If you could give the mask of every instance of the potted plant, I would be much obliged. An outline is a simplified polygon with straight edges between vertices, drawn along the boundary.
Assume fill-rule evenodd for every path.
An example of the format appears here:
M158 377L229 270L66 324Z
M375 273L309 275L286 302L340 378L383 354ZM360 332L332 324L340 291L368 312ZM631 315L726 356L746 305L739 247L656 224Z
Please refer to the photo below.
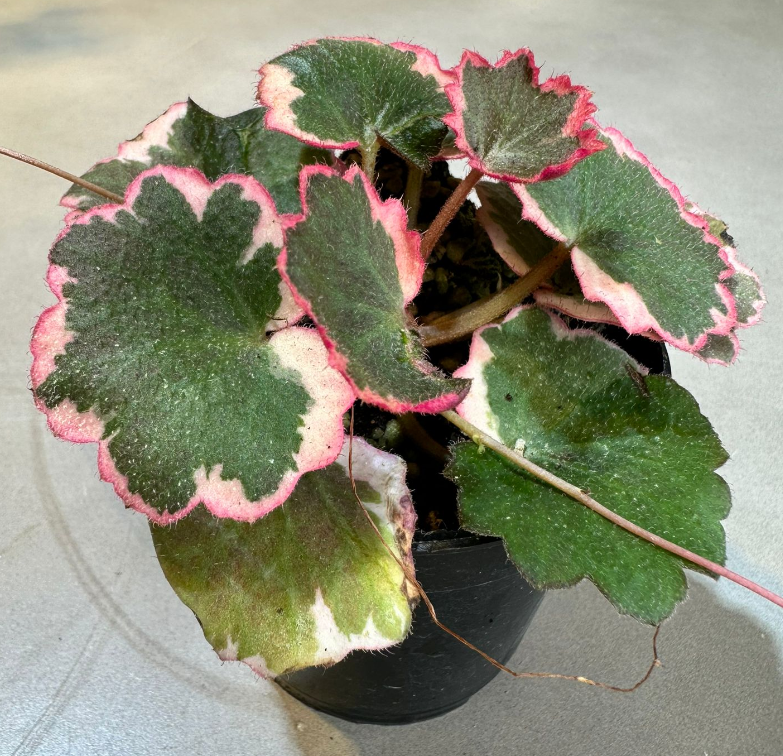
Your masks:
M739 330L758 322L765 299L755 273L739 261L725 224L687 200L620 132L596 122L590 91L561 76L543 81L528 49L506 54L494 65L470 51L449 71L425 48L364 38L327 38L299 45L261 67L256 108L228 118L213 116L191 101L176 104L78 179L64 197L67 224L52 246L47 282L58 301L40 316L32 338L34 398L54 434L69 441L98 444L98 470L127 506L147 516L162 569L222 659L241 660L315 706L362 721L412 721L452 709L497 673L562 677L556 674L515 673L505 667L544 590L591 579L619 611L658 627L686 594L685 567L734 580L783 606L783 599L722 566L729 490L717 471L728 456L692 396L669 377L665 346L682 349L707 362L729 364L737 357ZM462 181L450 175L454 159L470 167ZM440 585L450 621L436 620ZM350 653L393 648L388 657Z

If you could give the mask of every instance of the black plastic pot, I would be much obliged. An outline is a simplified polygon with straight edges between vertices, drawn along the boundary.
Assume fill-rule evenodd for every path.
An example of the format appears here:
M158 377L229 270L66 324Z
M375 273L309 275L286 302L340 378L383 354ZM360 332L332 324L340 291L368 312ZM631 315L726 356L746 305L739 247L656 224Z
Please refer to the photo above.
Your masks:
M500 672L472 650L434 626L422 602L414 613L412 632L402 644L384 653L355 652L331 668L310 668L276 679L279 684L295 697L314 708L354 722L381 724L404 724L430 719L459 707ZM508 559L501 540L462 533L418 533L412 548L417 576L434 604L440 621L504 664L514 654L544 594L531 588ZM661 343L630 335L614 326L603 326L598 329L653 373L670 375L670 365L665 347ZM572 326L588 325L572 320Z
M276 679L284 689L311 707L354 722L382 724L402 724L425 720L449 712L464 703L498 674L498 670L477 654L435 626L421 602L415 610L412 631L402 644L383 653L354 652L331 668L310 668ZM543 597L543 592L533 590L507 558L503 544L499 539L460 534L438 534L438 539L414 541L413 552L417 576L436 607L440 621L501 662L507 662L516 649Z

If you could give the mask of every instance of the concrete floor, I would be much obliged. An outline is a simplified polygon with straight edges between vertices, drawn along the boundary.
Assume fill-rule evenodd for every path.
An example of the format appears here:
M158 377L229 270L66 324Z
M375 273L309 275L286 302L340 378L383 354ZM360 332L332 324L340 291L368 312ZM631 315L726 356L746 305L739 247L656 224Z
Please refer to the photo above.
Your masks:
M621 695L556 681L515 681L501 676L459 711L430 723L393 728L353 725L312 712L238 664L220 665L190 612L177 600L158 569L143 516L128 513L96 474L94 449L63 444L50 437L28 394L28 340L35 317L53 300L43 284L47 249L63 222L57 202L65 183L26 166L3 160L0 164L0 276L0 441L5 469L0 487L0 754L351 756L420 753L430 756L487 754L780 756L783 752L783 613L731 585L692 576L692 596L664 626L659 647L665 666L635 695ZM225 116L251 106L257 66L296 41L322 35L368 35L427 44L450 66L466 46L493 57L506 47L530 46L547 72L565 72L594 89L602 122L618 126L696 201L728 221L745 260L762 276L770 300L763 323L743 335L744 353L732 369L712 368L679 354L673 356L675 377L696 395L733 457L723 471L734 491L735 507L727 523L730 567L783 592L783 486L779 374L783 368L781 242L783 4L778 0L519 0L482 4L464 1L230 0L0 0L0 142L79 173L176 101L188 96ZM619 683L633 682L648 663L650 630L618 616L590 584L548 596L513 664L518 668L576 673Z

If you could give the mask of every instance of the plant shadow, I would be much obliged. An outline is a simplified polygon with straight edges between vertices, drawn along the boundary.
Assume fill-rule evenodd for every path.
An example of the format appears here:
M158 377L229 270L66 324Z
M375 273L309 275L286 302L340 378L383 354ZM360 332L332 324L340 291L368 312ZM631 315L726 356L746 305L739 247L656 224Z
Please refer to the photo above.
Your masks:
M335 725L336 719L317 712L291 696L275 684L273 688L278 696L280 708L289 719L292 733L295 734L297 744L303 756L359 756L364 753L349 733L345 733Z
M634 694L622 694L557 680L517 680L501 675L460 708L440 718L407 726L359 725L314 712L279 690L279 694L294 727L301 720L310 736L299 743L306 756L331 754L321 733L342 734L345 744L333 753L383 756L414 751L434 755L529 753L626 755L630 753L703 754L729 754L752 753L756 756L780 756L783 739L783 677L780 658L772 638L751 617L724 607L706 585L707 579L690 575L691 597L662 628L658 649L663 666ZM549 594L510 665L513 669L573 673L617 684L633 684L651 660L651 629L616 613L591 585L584 583L571 591Z

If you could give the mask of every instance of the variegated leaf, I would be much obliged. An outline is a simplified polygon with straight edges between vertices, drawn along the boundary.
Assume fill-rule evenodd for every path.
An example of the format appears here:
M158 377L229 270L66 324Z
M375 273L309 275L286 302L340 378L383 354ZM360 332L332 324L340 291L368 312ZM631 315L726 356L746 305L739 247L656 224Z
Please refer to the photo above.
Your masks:
M445 85L452 81L452 76L440 68L436 56L425 48L399 42L386 45L372 38L323 38L309 41L295 47L262 66L257 94L259 103L269 108L266 118L267 127L280 130L312 145L341 149L358 147L364 151L370 150L379 138L407 160L423 169L440 150L447 130L441 119L449 110L448 100L443 91Z
M379 650L402 641L409 630L414 589L367 521L352 492L348 474L348 445L347 441L335 465L304 475L286 504L253 524L215 519L203 509L171 527L151 527L156 550L165 575L183 602L195 612L208 640L223 660L242 660L265 678L314 665L333 664L355 649ZM405 465L401 459L376 449L357 437L353 442L353 473L359 495L390 548L412 568L411 546L415 517L405 479Z
M606 507L646 529L720 564L725 558L725 536L720 521L729 513L730 497L727 485L714 471L728 459L718 439L691 395L669 378L651 374L619 348L589 330L569 331L560 319L535 308L513 310L502 325L485 327L474 335L469 362L455 374L474 380L470 394L457 410L464 418L534 462L586 491ZM629 533L498 456L466 441L453 447L454 459L447 473L458 484L461 525L471 531L503 537L510 556L533 586L544 588L569 586L586 577L593 581L618 610L654 624L668 616L687 591L683 567L690 564Z
M59 302L42 314L34 331L32 381L36 399L55 434L70 441L99 443L99 471L126 503L160 524L178 520L201 502L215 515L252 521L284 502L303 473L329 465L339 453L343 437L342 415L354 398L348 384L328 365L326 350L315 330L285 326L289 316L298 314L280 292L287 292L274 267L284 230L268 193L251 177L227 176L213 184L195 170L160 166L140 174L129 186L124 204L99 206L80 215L61 233L51 251L48 281Z
M539 261L557 245L557 241L546 234L532 222L522 217L523 209L520 201L506 182L494 183L482 181L475 186L481 205L475 216L486 230L496 252L518 276L523 276ZM587 301L582 294L579 282L570 266L563 266L546 282L531 294L538 304L583 321L619 325L619 321L605 303ZM646 336L656 338L655 333L647 332Z
M556 240L572 246L572 264L581 285L582 296L557 300L544 294L539 301L576 317L601 321L611 318L631 333L647 333L709 360L710 344L736 343L735 329L757 321L764 300L756 276L736 260L735 250L711 232L708 219L686 202L677 188L657 171L616 129L600 130L607 149L581 162L564 177L534 185L514 184L513 189L521 201L523 219L531 221Z
M584 87L572 85L568 76L561 76L539 83L539 69L530 50L521 49L513 53L507 51L494 66L475 52L466 51L456 69L457 81L445 88L454 111L443 119L456 133L456 147L468 157L471 167L491 176L515 182L534 182L561 176L580 160L604 147L595 136L595 129L584 122L596 109L590 100L591 92Z
M447 378L427 363L416 333L404 309L421 287L424 265L419 250L419 234L407 230L407 216L399 200L382 200L356 165L343 176L322 166L302 169L303 215L287 233L286 246L277 262L281 273L292 289L296 300L316 323L331 354L331 363L343 373L362 400L393 412L439 412L456 405L467 390L468 382Z
M733 272L724 282L734 298L737 316L737 326L726 335L710 334L705 343L694 354L707 363L729 365L735 361L740 351L740 345L736 331L759 322L766 299L756 274L737 260L735 250L728 246L724 249L728 255ZM605 303L588 301L581 292L576 293L567 280L554 287L543 287L532 294L539 305L584 321L621 325L619 320ZM727 245L732 245L734 240L725 232L726 226L720 221L705 215L710 224L711 233L722 240ZM654 340L662 340L654 331L648 331L643 335ZM688 211L703 215L692 203Z
M146 126L136 138L120 144L116 157L98 162L82 177L120 196L139 173L158 164L197 168L213 182L226 174L249 174L262 182L272 196L280 213L299 213L298 176L301 166L318 162L328 164L332 162L332 153L304 145L300 141L264 127L265 108L256 108L228 118L216 117L190 100L173 105L163 114ZM74 184L62 199L61 204L73 210L82 211L105 203L105 199Z

